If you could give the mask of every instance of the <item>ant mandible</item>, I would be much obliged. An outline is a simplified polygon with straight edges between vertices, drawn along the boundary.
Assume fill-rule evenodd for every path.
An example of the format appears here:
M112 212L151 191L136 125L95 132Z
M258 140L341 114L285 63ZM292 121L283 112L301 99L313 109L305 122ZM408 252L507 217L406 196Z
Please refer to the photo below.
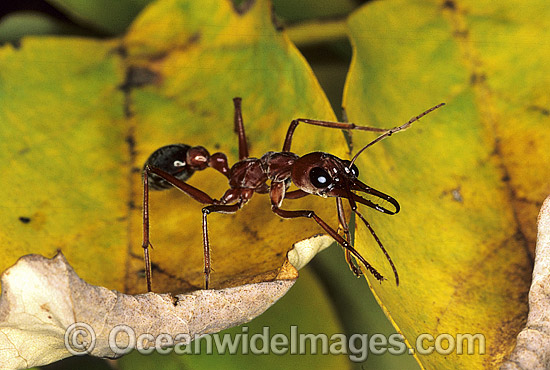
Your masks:
M306 119L297 119L292 121L287 132L281 152L267 152L260 158L249 157L248 148L241 111L241 98L233 98L235 111L234 118L234 130L238 136L239 146L239 161L230 168L225 154L217 152L211 155L204 147L181 144L168 145L158 149L149 157L144 166L143 177L143 243L147 288L151 292L152 283L151 264L149 254L149 189L160 190L175 187L206 206L202 209L203 217L202 222L204 257L205 288L208 289L211 270L210 251L207 222L208 215L213 212L229 214L235 213L245 205L255 193L269 193L272 212L283 218L293 218L304 217L312 219L345 249L345 258L355 276L361 276L361 269L353 262L352 255L379 281L386 279L351 245L349 229L345 217L342 198L347 199L353 212L359 217L368 229L389 262L395 276L396 285L399 285L399 276L391 258L372 227L358 210L357 203L365 205L383 213L393 215L400 211L400 206L396 199L365 184L358 179L358 169L354 163L359 155L370 146L395 133L406 129L415 121L445 104L441 103L427 110L400 126L389 129L385 129L356 125L352 123L334 122ZM294 132L299 123L348 130L359 130L383 133L359 150L351 160L344 160L325 152L313 152L300 157L290 151ZM345 239L311 210L288 210L280 208L284 199L298 199L312 194L324 197L335 197L339 222L345 235ZM185 182L195 171L203 170L210 167L228 177L230 187L218 201L204 192ZM362 192L389 202L394 209L390 210L358 195L353 191ZM292 191L287 191L292 182L300 189Z

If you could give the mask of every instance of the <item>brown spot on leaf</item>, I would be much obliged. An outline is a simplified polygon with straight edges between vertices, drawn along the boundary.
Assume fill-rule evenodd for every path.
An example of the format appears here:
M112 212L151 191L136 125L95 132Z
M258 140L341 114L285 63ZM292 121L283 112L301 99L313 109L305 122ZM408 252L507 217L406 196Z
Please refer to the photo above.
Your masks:
M461 29L453 31L453 34L455 37L460 38L466 39L468 37L469 33L469 31L465 29L459 30Z
M172 304L175 306L177 306L179 301L179 298L176 296L171 296Z
M482 83L486 81L486 75L483 73L480 74L473 72L470 77L470 81L471 85L476 85L474 84Z
M442 6L444 9L448 9L453 11L456 10L456 3L452 0L445 0Z
M233 7L237 14L241 15L241 16L245 14L252 8L256 1L254 0L244 0L246 1L242 1L239 5L236 1L232 1Z
M158 73L148 68L144 67L129 67L126 72L126 77L124 82L120 88L126 92L133 88L135 88L153 84L158 83L160 77Z
M528 110L538 111L539 112L543 115L548 116L550 116L550 109L546 107L536 106L537 105L533 105L528 107Z

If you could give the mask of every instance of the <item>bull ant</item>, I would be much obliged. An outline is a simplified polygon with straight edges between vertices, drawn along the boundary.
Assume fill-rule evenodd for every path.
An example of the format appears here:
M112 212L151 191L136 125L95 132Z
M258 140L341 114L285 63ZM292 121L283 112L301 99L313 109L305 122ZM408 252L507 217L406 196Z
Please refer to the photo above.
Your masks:
M359 172L355 162L360 154L372 145L397 132L407 129L411 124L444 104L439 104L427 110L400 126L389 129L361 126L351 123L333 122L308 119L296 119L291 122L281 152L266 152L261 158L250 158L241 111L241 98L234 98L234 130L238 136L239 148L239 161L229 168L226 155L218 152L211 155L204 147L181 144L167 145L156 150L145 163L143 174L144 193L143 198L143 243L147 288L151 292L152 277L149 250L149 189L160 190L175 187L206 206L202 210L202 224L204 255L205 288L208 289L211 270L210 251L207 222L208 215L213 212L231 214L241 209L255 193L269 193L272 212L283 218L295 218L304 217L312 219L337 242L345 249L345 258L354 274L359 277L362 272L353 260L352 255L379 281L386 279L351 245L349 229L345 217L342 199L346 198L352 210L365 224L390 264L395 277L396 285L399 285L399 276L392 260L372 227L358 210L357 202L383 213L393 215L400 211L400 206L396 199L361 182L358 178ZM330 128L379 132L383 133L359 150L351 160L345 160L324 152L313 152L300 157L290 151L294 132L300 123ZM345 239L311 210L287 210L281 208L283 200L300 198L314 194L323 197L335 197L338 217ZM199 189L184 182L195 172L210 167L226 176L230 187L218 201ZM354 192L362 192L387 202L393 206L389 209L360 196ZM299 190L287 191L292 182Z

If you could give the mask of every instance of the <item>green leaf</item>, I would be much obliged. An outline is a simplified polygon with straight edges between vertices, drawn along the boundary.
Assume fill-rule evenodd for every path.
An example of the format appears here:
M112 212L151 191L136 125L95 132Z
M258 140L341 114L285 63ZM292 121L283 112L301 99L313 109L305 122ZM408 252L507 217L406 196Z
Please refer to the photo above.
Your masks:
M315 272L317 278L322 284L331 298L332 303L348 338L357 333L368 334L370 339L375 334L381 334L388 338L397 332L386 316L363 279L359 279L350 273L349 269L343 262L344 256L341 248L329 248L317 256L312 262L311 266ZM409 355L408 352L397 354L384 350L382 354L370 352L365 361L354 364L354 369L417 369L418 365L414 357Z
M66 23L60 21L54 18L33 12L18 12L16 13L12 13L2 18L0 22L0 42L15 41L24 36L33 35L56 34L72 33L77 34L82 32L78 28Z
M338 1L324 0L273 0L273 6L276 14L287 21L294 22L301 21L306 19L323 18L342 16L346 15L352 11L356 6L355 1L351 0L342 0Z
M397 332L386 316L363 279L357 279L343 262L344 256L341 248L329 248L317 256L311 263L311 267L316 272L316 277L322 284L333 304L337 315L341 321L345 332L348 338L357 333L368 334L370 339L375 334L381 334L388 338ZM366 360L354 364L354 369L417 369L418 365L414 357L409 355L407 351L397 354L385 350L380 353L374 353L370 351ZM387 345L386 349L391 347Z
M82 0L47 0L49 3L58 8L74 21L82 26L90 26L108 34L115 35L124 32L136 16L151 0L119 0L115 1L103 0L96 0L92 1Z

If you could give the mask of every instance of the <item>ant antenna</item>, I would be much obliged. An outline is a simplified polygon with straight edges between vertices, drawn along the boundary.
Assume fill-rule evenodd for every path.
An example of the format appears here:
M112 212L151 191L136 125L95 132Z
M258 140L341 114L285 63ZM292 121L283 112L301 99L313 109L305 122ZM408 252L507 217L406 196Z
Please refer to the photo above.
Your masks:
M361 149L357 152L350 162L349 167L350 169L360 154L364 151L369 147L382 140L387 137L388 137L397 132L402 131L410 127L413 122L417 121L429 113L439 108L446 103L441 103L425 111L419 115L410 119L409 121L402 125L388 130L377 138L366 145Z

